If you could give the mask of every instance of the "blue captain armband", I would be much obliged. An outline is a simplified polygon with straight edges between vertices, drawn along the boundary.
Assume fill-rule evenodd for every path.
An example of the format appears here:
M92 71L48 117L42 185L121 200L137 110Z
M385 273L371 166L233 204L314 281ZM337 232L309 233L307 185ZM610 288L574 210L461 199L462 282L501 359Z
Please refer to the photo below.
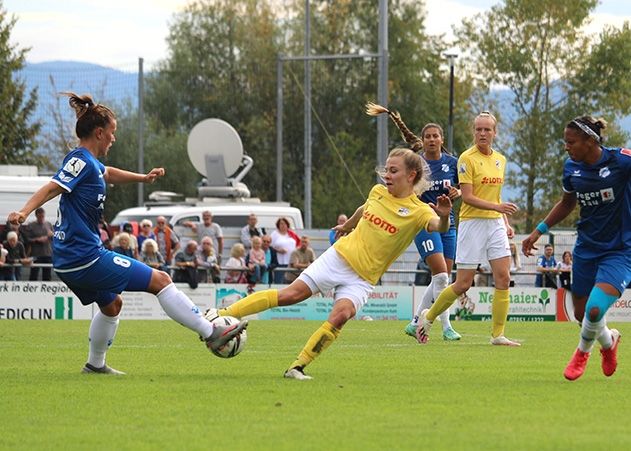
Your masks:
M544 234L548 232L549 230L549 228L547 224L543 221L542 221L537 225L536 230L537 230L542 234Z

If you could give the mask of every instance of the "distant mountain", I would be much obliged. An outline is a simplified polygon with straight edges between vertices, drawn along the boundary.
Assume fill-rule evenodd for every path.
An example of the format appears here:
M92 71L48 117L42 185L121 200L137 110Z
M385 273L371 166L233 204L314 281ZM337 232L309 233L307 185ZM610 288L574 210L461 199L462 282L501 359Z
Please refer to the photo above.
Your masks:
M57 93L65 91L72 91L78 94L90 93L96 101L115 106L129 100L133 105L137 105L138 83L138 75L137 70L129 71L111 68L89 63L69 61L51 61L39 63L27 63L23 70L16 73L16 77L24 80L28 91L37 88L38 92L38 103L34 116L34 120L39 120L42 124L41 136L44 138L56 134L58 129L54 116L54 112L59 112L66 123L74 125L74 117L65 98L58 98Z

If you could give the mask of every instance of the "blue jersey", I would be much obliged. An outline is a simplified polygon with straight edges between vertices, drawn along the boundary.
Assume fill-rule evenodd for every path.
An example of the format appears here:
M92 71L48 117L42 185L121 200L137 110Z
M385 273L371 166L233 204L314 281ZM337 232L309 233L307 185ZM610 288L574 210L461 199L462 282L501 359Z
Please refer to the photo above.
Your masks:
M586 258L600 256L604 251L619 250L628 251L631 247L631 150L626 149L602 147L602 156L596 164L590 165L569 159L565 161L563 176L563 190L569 193L575 193L580 207L580 215L577 225L578 235L574 251L576 255Z
M106 184L104 178L105 166L100 162L85 148L77 148L69 153L64 159L61 169L53 176L52 181L61 186L65 191L61 196L57 220L54 227L53 244L53 268L64 269L75 268L91 262L98 258L103 251L99 230L99 222L102 215L106 193Z
M448 194L450 185L455 187L459 184L457 166L458 158L441 151L441 158L437 160L426 160L431 172L431 184L429 189L421 195L421 200L427 203L437 203L437 197L442 194ZM455 228L454 211L450 211L450 228Z

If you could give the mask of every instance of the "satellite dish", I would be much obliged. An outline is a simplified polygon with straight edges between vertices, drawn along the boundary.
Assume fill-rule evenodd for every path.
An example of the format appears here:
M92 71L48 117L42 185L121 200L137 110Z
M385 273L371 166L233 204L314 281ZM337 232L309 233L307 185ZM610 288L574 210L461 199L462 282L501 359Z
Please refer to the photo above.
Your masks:
M197 171L204 176L208 176L206 161L206 156L222 156L226 176L232 176L242 164L242 159L244 154L242 142L238 133L230 124L220 119L213 118L203 120L195 125L189 134L187 146L189 159Z
M196 170L206 178L203 185L198 187L198 197L250 197L250 191L241 181L253 165L253 160L248 156L244 155L243 146L239 134L231 125L220 119L213 118L204 120L195 125L189 134L187 145L188 155L191 162Z

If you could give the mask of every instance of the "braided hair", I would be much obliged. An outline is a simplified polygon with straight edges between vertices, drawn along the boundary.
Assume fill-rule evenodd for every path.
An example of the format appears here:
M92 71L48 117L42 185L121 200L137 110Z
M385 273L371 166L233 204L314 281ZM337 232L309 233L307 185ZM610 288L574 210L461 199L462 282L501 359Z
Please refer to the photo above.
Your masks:
M593 138L597 143L601 144L604 140L601 132L607 128L607 122L601 118L595 118L586 115L575 118L566 125L566 128L571 128L582 132L589 137Z

